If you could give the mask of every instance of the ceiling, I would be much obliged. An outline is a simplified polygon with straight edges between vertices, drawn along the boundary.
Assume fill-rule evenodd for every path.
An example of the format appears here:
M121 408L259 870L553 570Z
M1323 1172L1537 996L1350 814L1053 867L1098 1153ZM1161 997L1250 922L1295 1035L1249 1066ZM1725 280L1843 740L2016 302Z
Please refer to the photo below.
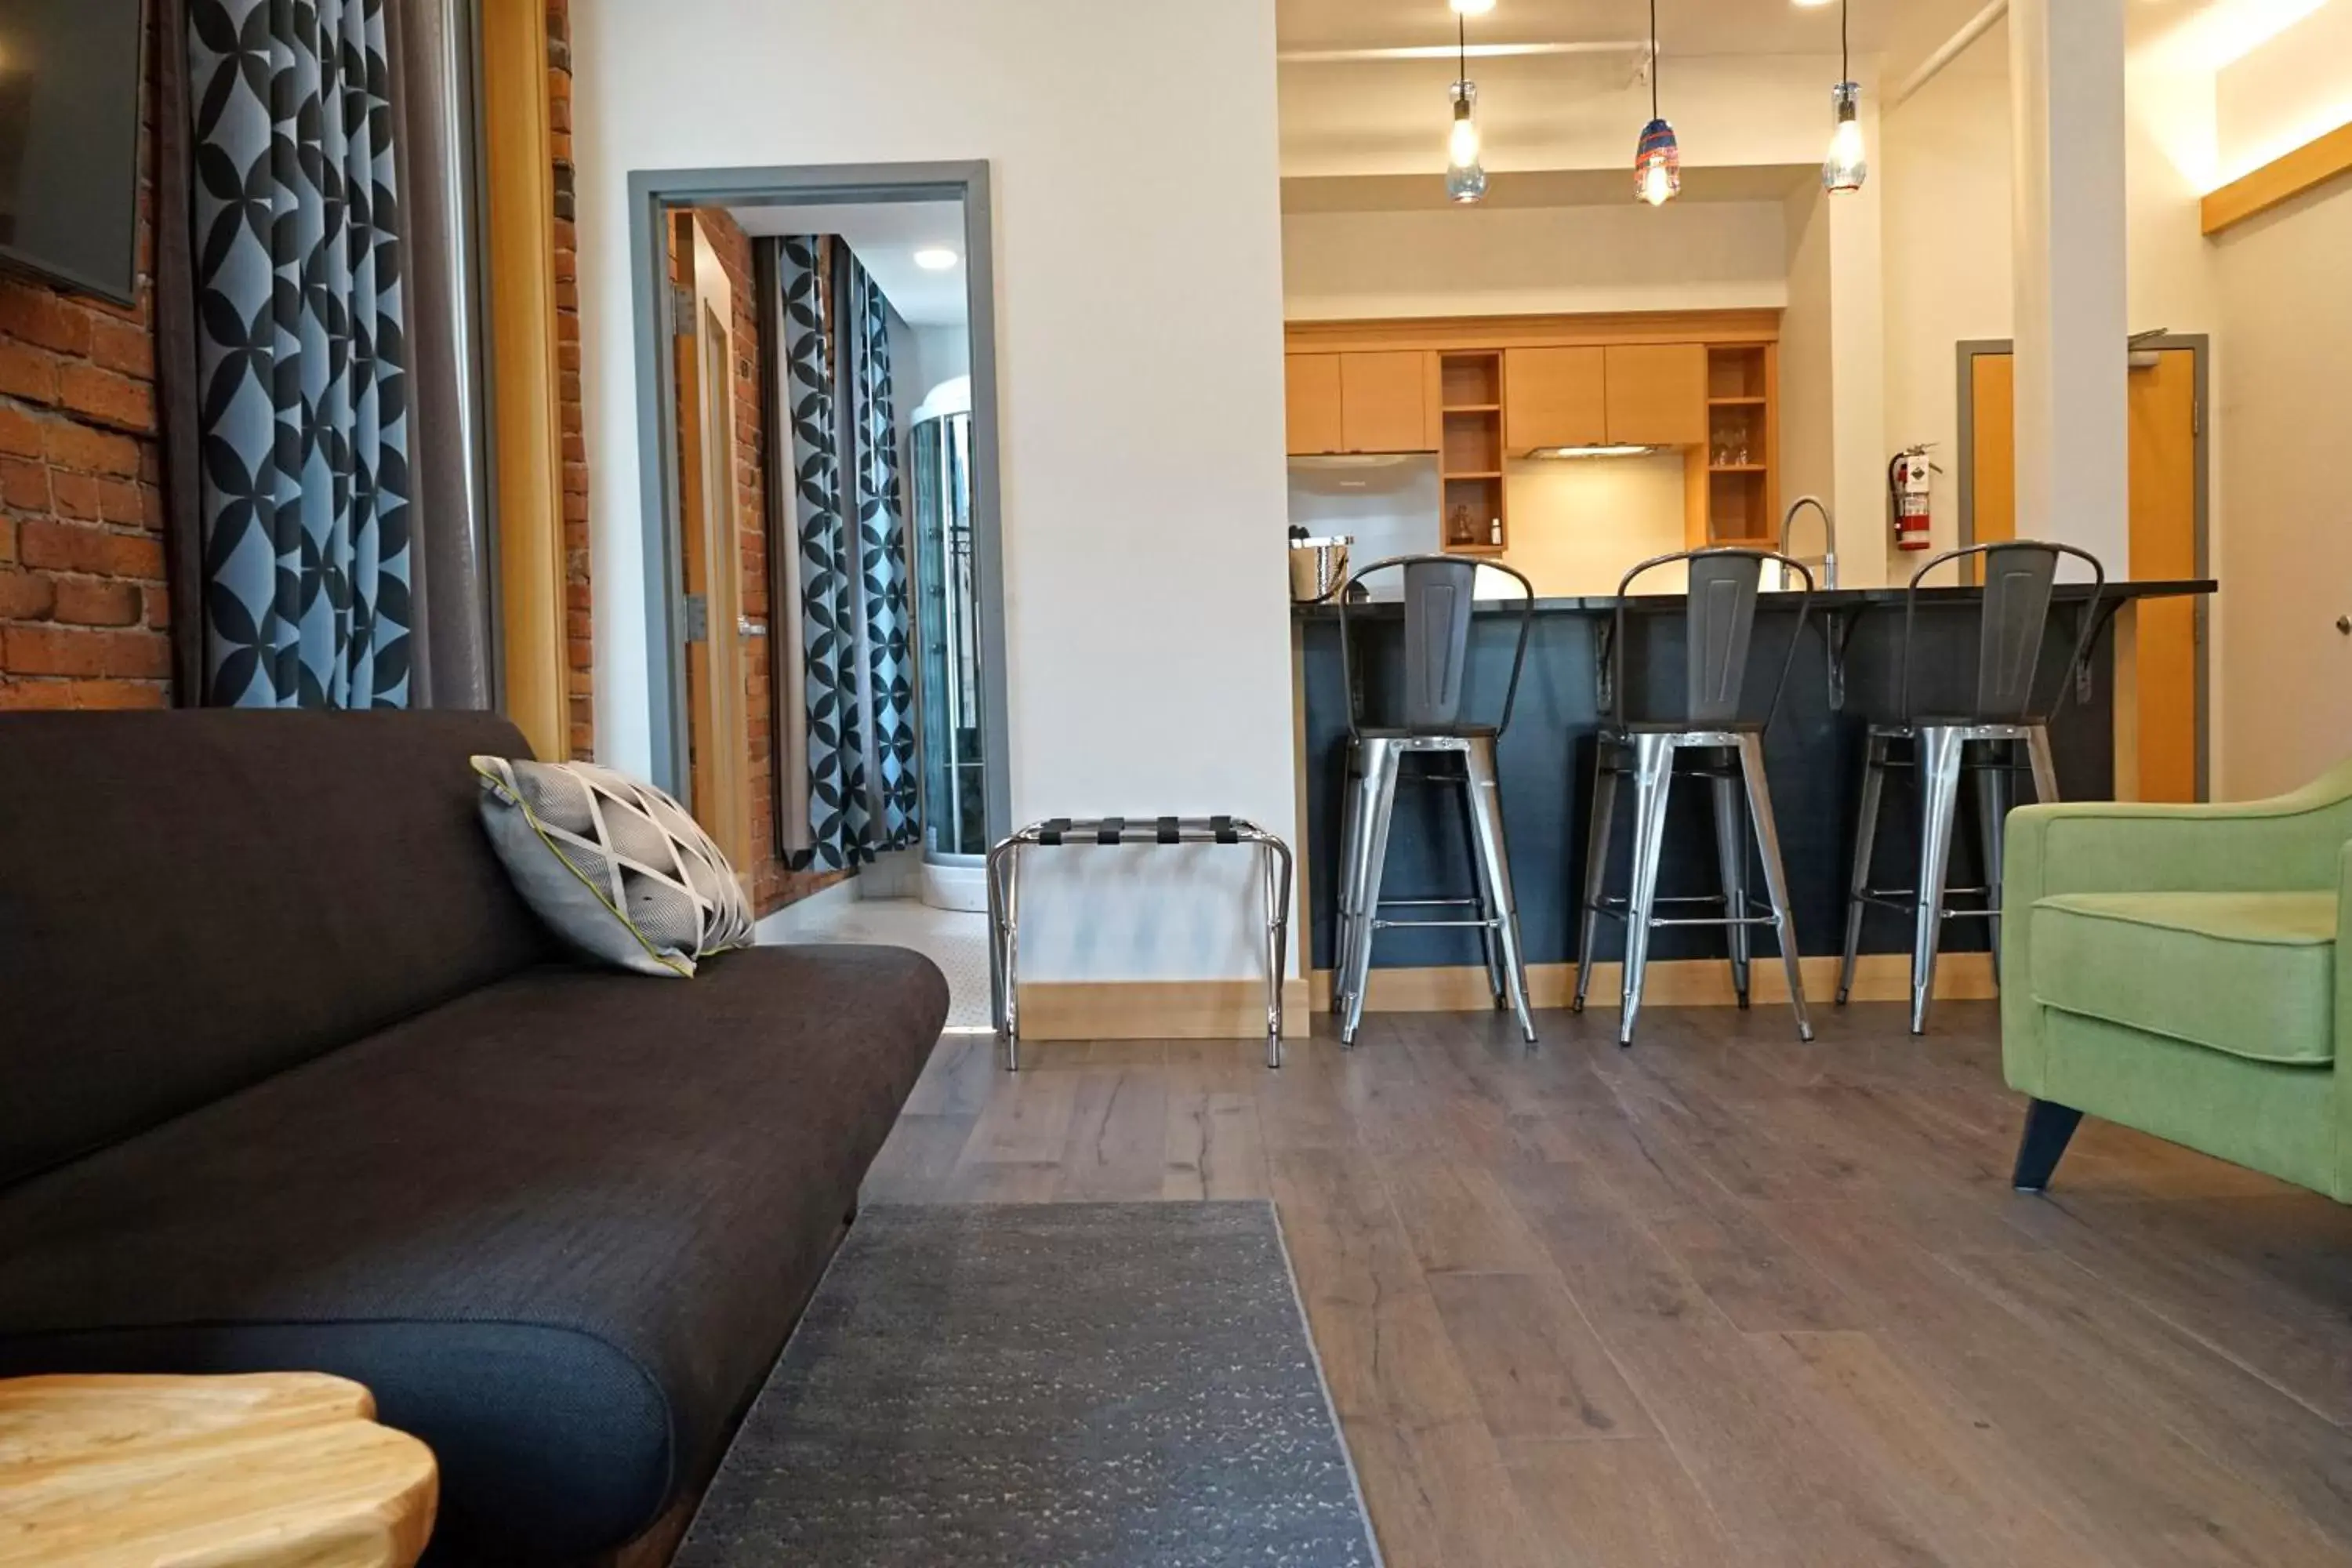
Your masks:
M960 202L898 202L732 208L730 213L751 236L831 234L842 237L901 316L914 326L961 326L967 322L966 270L961 260L952 269L935 272L918 268L913 258L916 250L937 247L963 251L963 216Z
M1804 7L1787 0L1657 0L1660 47L1662 55L1825 54L1839 48L1839 5ZM1455 42L1455 19L1443 0L1277 0L1277 44L1284 53L1446 45ZM1649 9L1643 0L1498 0L1493 11L1468 20L1472 44L1640 42L1647 37ZM1980 9L1985 0L1852 0L1852 43L1855 53L1883 53L1904 68L1936 47Z

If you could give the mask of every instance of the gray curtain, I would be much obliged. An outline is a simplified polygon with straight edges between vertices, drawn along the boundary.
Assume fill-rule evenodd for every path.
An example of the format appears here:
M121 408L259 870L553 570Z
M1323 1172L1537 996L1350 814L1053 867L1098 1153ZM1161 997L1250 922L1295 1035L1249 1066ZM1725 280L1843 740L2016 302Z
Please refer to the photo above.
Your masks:
M411 703L409 489L401 235L385 26L379 0L187 0L193 148L205 701L216 705L329 708L404 707Z
M402 288L410 356L407 370L410 494L411 703L421 707L480 709L493 706L485 435L480 400L480 312L471 160L475 144L472 17L465 0L393 0L385 8L402 235L408 267Z
M818 236L761 240L762 321L772 428L789 427L790 440L772 444L771 539L790 543L779 596L797 622L797 638L778 638L777 695L779 848L795 868L848 868L916 842L919 827L908 574L887 331L887 303L846 247Z

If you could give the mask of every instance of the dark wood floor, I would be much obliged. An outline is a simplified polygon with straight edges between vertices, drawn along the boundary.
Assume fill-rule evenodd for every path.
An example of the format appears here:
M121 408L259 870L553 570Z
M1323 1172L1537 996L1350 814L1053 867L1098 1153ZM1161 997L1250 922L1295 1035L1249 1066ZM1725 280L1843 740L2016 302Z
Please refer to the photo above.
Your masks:
M1614 1016L1538 1016L1545 1044L1530 1058L1494 1016L1395 1016L1370 1019L1353 1054L1318 1037L1270 1075L1245 1044L1030 1044L1017 1079L996 1070L986 1038L945 1040L866 1187L867 1202L1274 1197L1383 1549L1391 1564L2352 1564L2352 1210L2111 1126L2086 1124L2047 1199L2016 1197L2005 1184L2021 1109L2000 1078L1993 1008L1950 1005L1926 1042L1909 1039L1893 1006L1828 1016L1815 1044L1796 1043L1782 1011L1653 1010L1633 1053L1608 1041Z

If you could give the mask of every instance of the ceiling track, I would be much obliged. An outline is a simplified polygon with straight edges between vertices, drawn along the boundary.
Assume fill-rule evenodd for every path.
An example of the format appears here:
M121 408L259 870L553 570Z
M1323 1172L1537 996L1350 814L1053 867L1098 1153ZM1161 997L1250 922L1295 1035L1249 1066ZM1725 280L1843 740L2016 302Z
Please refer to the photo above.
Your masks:
M1497 58L1645 53L1648 46L1645 40L1591 41L1475 45L1462 52L1454 45L1361 48L1283 50L1276 55L1278 64L1331 64L1454 59L1460 52L1473 58Z
M2010 0L1992 0L1892 89L1885 97L1884 110L1890 110L1900 105L1937 76L2007 15Z

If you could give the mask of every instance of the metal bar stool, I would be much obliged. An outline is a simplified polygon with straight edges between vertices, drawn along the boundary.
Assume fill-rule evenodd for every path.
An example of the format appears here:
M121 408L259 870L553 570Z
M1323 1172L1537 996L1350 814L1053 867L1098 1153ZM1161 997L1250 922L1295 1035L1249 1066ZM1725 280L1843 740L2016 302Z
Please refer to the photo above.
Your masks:
M1349 780L1343 813L1334 1011L1339 1015L1342 1044L1352 1047L1362 1016L1374 934L1381 930L1419 927L1472 928L1480 931L1495 1005L1510 1006L1528 1042L1535 1040L1498 795L1495 750L1510 720L1532 626L1535 594L1528 578L1511 567L1442 554L1392 557L1358 571L1338 601L1342 662L1349 690ZM1470 897L1381 900L1381 887L1399 779L1417 777L1425 782L1461 785L1474 855L1476 892ZM1365 724L1363 689L1349 633L1349 600L1356 585L1388 571L1402 574L1404 649L1401 722L1385 728ZM1469 721L1463 715L1475 589L1482 570L1516 582L1519 602L1517 646L1499 715L1492 724ZM1383 918L1383 908L1446 909L1474 909L1475 918ZM1407 773L1407 758L1460 757L1460 770Z
M1814 582L1810 570L1791 557L1753 549L1718 548L1665 554L1642 563L1623 576L1601 661L1604 675L1574 1009L1583 1010L1593 968L1599 921L1605 916L1627 924L1619 1044L1631 1046L1643 995L1651 932L1661 927L1722 925L1739 1005L1748 1005L1752 929L1769 926L1780 946L1801 1038L1811 1039L1785 874L1763 760L1762 735L1775 715L1803 629ZM1687 564L1685 694L1681 715L1662 721L1631 719L1624 668L1628 598L1637 578L1676 563ZM1685 773L1710 783L1721 893L1664 897L1657 890L1668 800L1678 760L1685 752L1695 753ZM1744 716L1748 656L1763 566L1771 561L1804 583L1790 647L1760 719ZM1608 857L1619 776L1634 779L1635 806L1631 891L1622 899L1606 895ZM1748 858L1740 822L1743 792L1769 898L1761 910L1748 891ZM1719 908L1719 914L1661 916L1661 905Z
M1924 1034L1932 997L1943 921L1958 918L1988 921L1996 973L1999 970L2001 871L2011 774L2019 771L2014 753L2021 742L2041 803L2059 800L2048 731L2050 717L2063 699L2064 679L2042 701L2037 679L2058 566L2066 555L2087 563L2095 584L2066 670L2081 665L2098 626L2096 608L2105 580L2102 563L2080 548L2050 542L2020 539L1951 551L1933 557L1914 574L1906 590L1896 717L1870 726L1852 868L1838 1000L1843 1005L1852 991L1865 908L1875 905L1909 913L1913 920L1911 1033ZM1958 712L1921 715L1914 711L1913 666L1918 595L1926 576L1945 563L1981 556L1984 567L1974 695ZM1920 813L1919 858L1914 887L1890 889L1869 885L1885 779L1906 770L1916 779ZM1973 774L1986 880L1982 888L1947 887L1961 774ZM1950 907L1955 895L1982 898L1982 907Z

